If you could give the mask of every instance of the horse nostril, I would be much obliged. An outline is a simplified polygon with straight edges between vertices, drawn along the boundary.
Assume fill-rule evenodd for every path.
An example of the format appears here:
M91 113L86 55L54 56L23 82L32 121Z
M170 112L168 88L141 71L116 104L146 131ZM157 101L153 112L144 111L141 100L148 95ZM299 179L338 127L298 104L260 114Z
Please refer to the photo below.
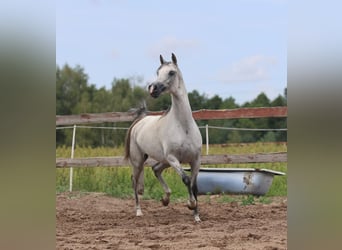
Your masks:
M154 85L152 84L151 83L148 87L149 93L152 94L154 90Z

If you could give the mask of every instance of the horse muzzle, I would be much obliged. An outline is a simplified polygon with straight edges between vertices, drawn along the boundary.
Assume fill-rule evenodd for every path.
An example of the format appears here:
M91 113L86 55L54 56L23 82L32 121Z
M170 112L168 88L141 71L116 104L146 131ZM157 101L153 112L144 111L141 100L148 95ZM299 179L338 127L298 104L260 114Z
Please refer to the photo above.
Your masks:
M148 86L148 88L150 95L154 98L160 97L159 96L160 94L166 90L165 84L164 86L162 83L156 82L158 83L153 83Z

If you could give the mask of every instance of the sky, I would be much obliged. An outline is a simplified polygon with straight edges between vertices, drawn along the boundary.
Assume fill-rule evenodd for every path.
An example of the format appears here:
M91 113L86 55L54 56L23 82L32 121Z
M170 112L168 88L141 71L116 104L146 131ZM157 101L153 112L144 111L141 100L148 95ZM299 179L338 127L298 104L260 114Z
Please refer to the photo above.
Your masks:
M283 95L287 84L287 46L288 4L287 0L241 0L230 1L218 0L214 1L202 0L145 1L121 0L106 1L96 0L58 0L56 4L56 64L61 68L65 63L72 67L80 65L89 77L89 83L110 89L114 78L131 78L134 84L143 87L155 79L156 70L160 64L159 57L160 53L167 61L171 61L171 53L175 53L188 92L195 90L210 97L217 95L223 98L233 97L239 105L251 101L263 92L272 100L280 94Z

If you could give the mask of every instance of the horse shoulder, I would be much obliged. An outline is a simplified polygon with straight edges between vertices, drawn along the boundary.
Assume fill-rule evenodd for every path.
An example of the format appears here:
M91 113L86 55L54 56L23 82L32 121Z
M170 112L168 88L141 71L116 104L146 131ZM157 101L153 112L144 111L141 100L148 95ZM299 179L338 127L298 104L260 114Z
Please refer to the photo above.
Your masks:
M157 121L159 120L160 116L146 116L137 123L133 129L132 133L137 144L141 147L146 149L151 148L160 147L159 137L157 135L156 131L158 130L157 125Z

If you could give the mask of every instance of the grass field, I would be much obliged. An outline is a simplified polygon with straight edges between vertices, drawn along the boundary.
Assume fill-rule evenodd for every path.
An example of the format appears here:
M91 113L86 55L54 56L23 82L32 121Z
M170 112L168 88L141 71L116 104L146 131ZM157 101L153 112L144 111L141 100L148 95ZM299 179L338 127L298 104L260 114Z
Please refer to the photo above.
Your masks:
M118 197L133 197L133 192L131 184L131 170L129 166L124 167L107 167L85 168L74 168L73 187L73 191L98 192L103 192ZM252 144L238 144L216 145L210 145L209 154L235 154L258 153L283 152L287 152L287 143L254 143ZM181 179L172 168L164 170L163 176L172 190L171 198L174 200L186 199L188 195L187 191ZM114 148L103 147L97 148L80 148L76 147L74 154L74 158L83 157L116 156L122 156L124 152L124 147ZM143 198L159 200L163 196L163 191L161 186L150 168L145 168L145 192ZM287 173L287 163L265 163L263 164L239 164L219 165L205 166L207 167L262 168L270 169ZM275 176L269 192L264 196L268 197L277 196L287 196L287 176ZM56 169L56 192L63 192L69 190L69 169ZM63 157L70 158L71 151L71 147L60 147L56 149L56 158ZM202 154L206 153L205 144L202 150ZM254 201L250 196L245 199Z

